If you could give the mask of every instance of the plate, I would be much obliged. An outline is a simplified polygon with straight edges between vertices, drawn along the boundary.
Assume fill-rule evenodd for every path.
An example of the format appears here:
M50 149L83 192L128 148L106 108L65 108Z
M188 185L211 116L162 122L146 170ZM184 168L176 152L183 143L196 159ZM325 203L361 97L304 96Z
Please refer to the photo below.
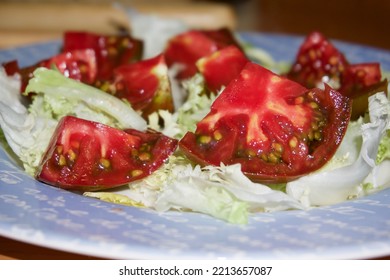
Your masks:
M86 197L39 183L24 173L1 148L0 153L0 235L21 241L60 250L105 258L124 259L342 259L369 258L390 255L390 188L363 198L330 206L317 208L306 211L289 211L273 213L262 213L251 216L248 225L240 226L229 224L202 214L173 212L159 213L151 210L120 206ZM277 60L292 60L303 38L283 35L254 33L240 33L241 37L246 41L266 50ZM13 49L0 51L0 63L14 58L20 60L22 65L28 65L57 52L60 45L58 41ZM354 62L379 61L384 69L390 70L390 52L383 50L334 41L337 46L344 52L349 60Z

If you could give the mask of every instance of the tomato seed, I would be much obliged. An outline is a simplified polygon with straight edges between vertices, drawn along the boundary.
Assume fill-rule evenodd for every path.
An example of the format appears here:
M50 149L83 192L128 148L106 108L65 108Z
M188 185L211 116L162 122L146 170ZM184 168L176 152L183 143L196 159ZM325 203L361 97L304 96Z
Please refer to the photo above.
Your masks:
M260 156L260 157L263 161L268 162L268 156L264 153L263 152Z
M305 55L300 55L298 59L299 63L304 64L308 63L307 62L307 59Z
M295 136L291 138L289 142L289 146L292 148L296 148L298 145L298 140Z
M309 140L309 141L313 141L314 138L313 131L310 131L307 136Z
M283 146L279 143L275 143L277 142L273 143L272 142L272 147L276 152L281 153L283 152Z
M110 160L109 160L105 158L101 158L99 161L99 167L104 168L102 169L106 169L110 168L111 164Z
M310 102L309 104L312 109L318 109L318 104L315 102Z
M67 162L66 161L65 157L63 155L59 155L58 161L58 165L61 166L65 166Z
M128 38L124 38L121 43L121 46L124 48L126 48L130 46L131 44L130 45L130 40Z
M299 105L303 103L305 100L303 96L298 96L300 97L295 98L295 105Z
M214 132L213 135L215 140L217 141L221 140L223 136L222 135L218 130Z
M309 56L312 61L314 61L317 57L316 53L312 48L309 52Z
M202 135L201 137L200 135L198 139L201 144L206 144L210 143L212 139L211 138L210 136L206 135Z
M77 156L75 152L74 151L70 149L67 153L68 160L73 161L75 160Z
M333 56L329 59L329 63L334 66L339 62L339 60L337 56Z
M62 154L63 152L63 147L64 146L60 145L56 147L56 150L58 154Z
M314 139L318 141L320 141L322 138L322 134L318 131L317 130L314 134Z
M256 152L254 150L250 149L249 148L246 152L249 157L255 157L256 156Z
M108 49L108 55L111 56L116 56L117 54L118 53L116 48L115 47L111 47L109 48Z
M270 153L268 157L269 161L272 163L278 163L280 158L281 157L279 157L273 153Z
M141 170L132 170L131 173L132 178L133 177L137 177L143 174L143 171Z
M79 68L80 72L83 73L87 73L88 69L86 65L80 65Z
M147 161L151 159L151 154L147 152L142 152L144 153L139 154L138 158L142 161Z

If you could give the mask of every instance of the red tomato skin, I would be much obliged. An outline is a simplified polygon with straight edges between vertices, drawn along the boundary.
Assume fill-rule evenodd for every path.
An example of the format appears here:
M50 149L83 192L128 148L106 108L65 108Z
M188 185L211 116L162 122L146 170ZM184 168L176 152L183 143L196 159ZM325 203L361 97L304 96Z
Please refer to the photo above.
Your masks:
M128 35L108 35L89 32L77 31L68 31L64 33L63 40L63 47L64 51L70 51L84 49L93 49L96 54L98 68L97 79L100 80L108 80L111 78L113 69L118 66L140 60L142 56L143 46L143 42Z
M57 70L65 76L72 79L80 81L87 84L91 84L94 83L97 75L97 65L95 53L92 49L87 49L83 50L76 50L60 53L46 59L40 61L35 64L26 67L20 68L16 60L5 64L5 68L8 75L18 73L21 77L21 91L23 93L29 81L33 76L33 71L39 67L43 67L51 69L53 68Z
M145 177L160 167L174 151L177 145L177 141L159 133L150 131L144 132L132 130L123 131L98 123L70 116L66 116L60 121L53 135L36 176L39 181L61 188L78 191L91 191L114 188Z
M213 165L218 166L222 163L228 165L240 163L242 171L254 181L266 183L278 183L290 181L316 170L323 166L334 154L344 135L349 121L351 106L350 100L328 86L324 90L316 89L309 90L299 84L277 75L258 65L248 62L240 75L229 84L212 105L210 112L203 120L198 123L195 133L189 132L179 141L179 147L190 159L202 165ZM313 140L314 126L318 126L316 121L320 116L322 124L319 140Z

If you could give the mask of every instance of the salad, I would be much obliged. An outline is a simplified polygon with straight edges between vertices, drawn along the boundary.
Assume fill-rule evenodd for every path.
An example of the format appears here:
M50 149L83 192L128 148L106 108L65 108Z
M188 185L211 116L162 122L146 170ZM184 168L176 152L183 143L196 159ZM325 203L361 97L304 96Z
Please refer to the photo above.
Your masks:
M390 146L389 101L386 96L387 82L378 63L353 64L328 40L320 32L314 32L307 37L298 51L297 58L292 64L278 64L264 51L246 45L228 30L192 30L180 23L141 15L132 15L132 34L112 36L82 32L65 32L60 54L21 69L16 61L4 62L0 72L0 122L5 144L20 161L26 172L43 182L106 201L137 207L148 207L159 211L178 210L204 213L232 223L245 224L250 213L308 208L336 203L370 194L389 185Z

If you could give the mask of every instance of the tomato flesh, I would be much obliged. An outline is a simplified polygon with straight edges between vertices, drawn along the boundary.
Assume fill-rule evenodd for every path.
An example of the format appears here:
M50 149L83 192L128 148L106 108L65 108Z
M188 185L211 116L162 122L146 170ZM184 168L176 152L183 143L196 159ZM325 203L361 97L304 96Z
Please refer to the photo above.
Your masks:
M156 57L120 66L114 69L113 76L113 80L107 88L107 91L119 98L127 100L131 104L134 109L142 112L142 116L146 118L152 113L159 110L166 110L172 112L174 108L173 101L168 73L168 69L163 54L156 56ZM104 89L105 85L104 84L100 87Z
M234 78L238 75L245 65L249 60L245 55L240 49L233 45L232 45L215 52L208 56L202 58L197 61L196 64L198 70L204 77L206 85L210 91L217 92L227 85Z
M132 130L123 131L98 123L66 115L59 123L35 177L41 181L61 188L73 190L93 190L108 189L123 185L129 182L146 177L161 166L172 152L176 149L177 141L156 132L143 132Z
M248 62L238 76L225 88L212 105L209 114L198 123L195 133L189 132L179 141L180 148L188 157L201 164L219 165L223 163L227 165L240 163L243 172L250 178L256 181L273 183L289 181L318 169L322 166L333 156L345 133L349 121L351 106L349 99L327 86L323 90L316 88L309 90L301 85L286 78L275 74L261 66L254 63Z
M174 65L178 65L182 68L178 71L177 79L186 79L191 77L198 72L197 71L196 62L201 58L209 55L222 48L232 45L239 46L231 32L225 28L214 30L191 30L180 34L170 39L164 52L169 67Z

